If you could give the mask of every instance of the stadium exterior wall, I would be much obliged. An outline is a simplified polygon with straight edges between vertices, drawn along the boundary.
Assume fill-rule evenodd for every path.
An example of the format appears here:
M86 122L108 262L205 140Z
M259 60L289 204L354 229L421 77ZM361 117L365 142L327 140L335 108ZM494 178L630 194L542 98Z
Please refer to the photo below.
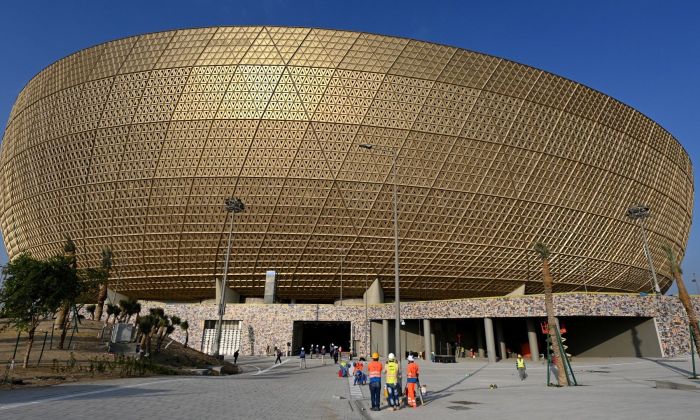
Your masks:
M365 305L295 304L229 304L224 319L241 321L241 355L261 355L277 346L284 349L287 342L292 342L294 321L350 321L354 336L358 343L357 354L367 356L369 326L365 320L393 319L394 304L367 305L367 318L365 318ZM554 295L555 310L557 317L620 317L653 318L658 336L660 350L663 357L674 357L690 354L690 338L687 318L679 299L674 296L642 296L634 294L584 293L567 293ZM545 318L544 300L540 294L528 296L462 299L437 301L409 302L402 304L402 319L456 319L489 317L496 318ZM163 307L168 315L177 315L190 323L189 342L194 349L200 349L205 320L217 320L217 306L213 303L194 304L146 302L142 310L145 315L150 307ZM173 334L174 340L185 341L181 331L177 330ZM692 298L696 310L700 310L700 296Z
M368 142L397 152L402 297L418 300L503 295L525 284L526 293L541 293L540 265L531 245L541 240L551 247L555 291L649 291L651 284L638 226L626 218L625 209L640 202L649 205L653 214L646 222L652 257L663 290L672 285L662 246L671 245L679 257L683 257L690 227L693 195L692 166L685 150L667 131L634 109L585 86L532 67L462 49L413 40L363 33L302 28L256 27L216 27L144 34L98 45L61 59L36 75L18 95L5 130L0 158L0 225L10 258L25 250L43 258L59 251L66 235L76 241L80 266L98 266L102 247L114 250L113 283L119 292L136 298L193 301L215 297L214 281L222 275L229 218L223 207L224 198L236 194L248 205L245 212L237 215L228 284L243 296L262 297L266 270L277 271L277 296L283 300L332 302L338 295L341 275L346 298L361 297L366 285L378 277L389 297L393 296L393 231L391 221L391 156L362 150L357 145Z

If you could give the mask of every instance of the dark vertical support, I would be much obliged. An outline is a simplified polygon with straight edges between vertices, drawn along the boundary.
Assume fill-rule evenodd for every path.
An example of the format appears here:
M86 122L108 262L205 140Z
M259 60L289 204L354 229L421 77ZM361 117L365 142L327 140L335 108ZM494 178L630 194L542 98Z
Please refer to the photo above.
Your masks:
M21 331L19 331L17 337L15 346L12 358L13 361L15 359L17 350L20 337L21 333Z
M695 358L696 350L694 342L695 337L694 336L694 332L692 326L689 326L690 336L691 351L692 369L693 374L692 375L689 379L698 379L697 373L696 370Z
M48 331L45 331L44 333L44 337L42 345L42 347L39 358L37 362L37 367L39 366L43 356L43 354L45 347L46 342L48 333Z
M49 350L53 349L52 348L53 339L54 333L54 327L52 324L51 331L50 346Z
M495 323L496 329L496 339L498 344L498 348L501 360L507 359L507 353L506 346L503 329L503 319L496 319Z
M484 334L484 330L478 325L477 324L476 333L477 349L477 353L479 358L483 358L485 357Z

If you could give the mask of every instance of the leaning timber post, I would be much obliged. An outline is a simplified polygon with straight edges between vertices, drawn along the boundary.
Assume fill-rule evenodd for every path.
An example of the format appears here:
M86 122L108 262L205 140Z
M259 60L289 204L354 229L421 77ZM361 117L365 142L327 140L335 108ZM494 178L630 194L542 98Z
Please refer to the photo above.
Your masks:
M47 338L48 332L49 331L45 331L44 333L44 337L40 354L39 358L37 362L37 367L40 365L43 355Z

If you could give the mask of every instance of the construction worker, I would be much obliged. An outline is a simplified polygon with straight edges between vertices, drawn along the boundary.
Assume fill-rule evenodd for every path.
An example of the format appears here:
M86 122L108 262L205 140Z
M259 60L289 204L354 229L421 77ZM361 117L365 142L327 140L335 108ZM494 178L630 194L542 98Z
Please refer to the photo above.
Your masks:
M381 376L383 367L381 362L379 362L379 354L375 351L372 355L372 361L368 365L369 387L371 395L371 411L379 411L380 409Z
M398 392L398 388L399 366L393 353L388 354L388 360L385 366L384 371L386 375L385 378L388 394L388 403L392 411L397 411L400 407Z
M516 362L516 366L519 376L522 382L527 377L526 370L525 362L521 354L518 354L517 357Z
M300 361L299 369L306 369L306 353L304 347L301 347L300 356L299 355Z
M408 405L414 408L417 406L416 401L416 387L418 382L419 376L419 368L417 364L416 364L412 355L409 355L407 359L408 363L407 368L407 391Z

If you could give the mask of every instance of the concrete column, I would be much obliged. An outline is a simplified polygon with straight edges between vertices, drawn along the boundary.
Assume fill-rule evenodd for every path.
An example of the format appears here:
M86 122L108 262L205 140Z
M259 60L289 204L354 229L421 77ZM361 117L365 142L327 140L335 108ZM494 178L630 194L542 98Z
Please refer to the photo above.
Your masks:
M388 355L389 351L389 321L388 319L384 319L383 321L382 319L382 354L381 356L385 357Z
M496 337L498 344L499 351L501 359L506 359L507 357L506 348L506 344L504 338L503 330L502 325L502 320L496 320Z
M239 303L241 298L240 299L240 294L235 291L229 287L227 287L226 294L225 299L226 297L226 303ZM215 301L217 305L221 302L222 280L217 278L216 281L216 296Z
M539 350L538 345L537 334L534 320L531 318L526 319L529 344L531 355L531 361L538 361L539 355Z
M493 325L493 319L486 317L488 318L484 318L484 325L486 340L486 344L489 362L497 362Z
M480 328L476 328L477 351L479 359L480 358L484 358L485 356L484 341L484 333L482 329Z
M378 279L375 279L374 281L363 294L363 300L368 304L379 304L384 303L384 294Z
M425 354L426 360L430 360L430 356L432 351L432 341L431 337L433 336L431 330L431 319L424 319L423 322L424 344Z

